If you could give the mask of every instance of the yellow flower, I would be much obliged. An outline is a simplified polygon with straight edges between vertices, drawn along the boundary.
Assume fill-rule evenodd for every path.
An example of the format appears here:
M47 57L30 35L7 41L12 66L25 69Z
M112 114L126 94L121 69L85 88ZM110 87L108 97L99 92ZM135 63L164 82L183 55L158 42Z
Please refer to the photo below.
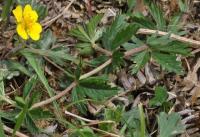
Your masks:
M22 38L26 40L30 37L31 39L35 40L35 41L40 39L40 34L42 31L42 26L37 22L38 20L38 15L36 11L32 9L32 8L29 4L25 6L23 10L22 8L23 7L19 5L12 11L15 17L17 24L17 29L16 27L17 32Z

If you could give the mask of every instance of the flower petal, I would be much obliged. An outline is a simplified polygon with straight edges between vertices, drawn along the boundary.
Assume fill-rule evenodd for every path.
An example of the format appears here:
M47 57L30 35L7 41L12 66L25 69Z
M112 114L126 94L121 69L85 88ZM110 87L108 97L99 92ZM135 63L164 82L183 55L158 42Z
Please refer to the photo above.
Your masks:
M19 5L12 11L16 19L16 20L18 23L22 21L22 6Z
M19 35L20 36L24 39L27 40L28 38L28 36L23 25L22 24L18 24L17 27L17 32Z
M27 31L29 36L34 40L35 40L35 41L40 39L40 34L42 31L42 27L39 23L36 23L32 24L32 26L30 28L29 27Z
M38 20L38 15L36 11L32 9L31 5L27 4L24 9L23 14L24 19L26 23L30 23L35 22Z

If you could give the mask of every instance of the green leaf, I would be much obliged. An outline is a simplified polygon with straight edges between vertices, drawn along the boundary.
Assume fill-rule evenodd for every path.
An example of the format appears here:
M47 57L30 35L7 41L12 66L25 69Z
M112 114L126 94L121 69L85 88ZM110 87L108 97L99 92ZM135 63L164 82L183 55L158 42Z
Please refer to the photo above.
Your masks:
M5 96L4 82L4 78L2 69L0 69L0 95Z
M162 106L164 102L165 103L167 100L168 96L167 91L165 87L162 87L158 86L157 88L156 86L155 93L155 97L150 100L149 105L152 106Z
M141 13L136 12L131 18L132 18L135 23L141 27L146 28L152 29L156 29L156 25L149 19L146 17Z
M5 65L6 63L7 67L10 71L17 70L18 70L28 76L31 76L32 75L30 71L29 71L20 63L16 61L12 60L7 60L6 62L5 60Z
M120 122L124 125L123 126L120 131L121 134L123 135L127 135L129 137L140 137L140 113L138 108L134 108L131 110L123 113L122 121ZM125 132L126 131L128 132Z
M166 22L164 18L163 12L161 10L155 3L151 2L149 5L149 10L154 19L154 20L157 24L157 29L162 30L166 30Z
M72 137L78 137L76 136L81 137L97 137L93 131L91 131L93 130L88 127L86 127L82 129L78 129L74 132L76 133L73 133Z
M105 117L104 115L105 119L106 120L111 120L117 122L115 123L119 123L121 121L123 112L123 107L118 106L115 108L105 109L105 114L104 112Z
M23 90L23 97L26 98L30 93L36 84L37 82L37 76L35 75L33 75L27 82Z
M144 51L140 53L139 53L135 56L132 58L132 60L135 64L134 66L133 64L132 73L133 74L137 73L140 69L144 67L147 62L148 62L150 58L150 53L148 51Z
M153 52L152 53L153 60L154 58L162 67L164 69L170 72L174 72L178 74L183 74L183 70L181 64L181 62L176 60L177 56L176 58L176 55L164 54L165 53Z
M14 137L17 130L19 130L26 116L28 109L28 105L25 105L17 117L15 126L13 132L12 137Z
M118 33L123 29L127 27L128 23L126 23L125 18L127 16L121 15L117 16L116 18L110 27L109 26L103 34L102 41L102 42L105 49L110 50L112 49L112 43Z
M69 33L69 35L76 37L78 40L88 43L91 43L91 40L84 28L82 26L78 26L77 28L72 29Z
M40 20L44 19L47 15L48 13L47 6L43 5L45 4L38 3L35 1L32 5L33 9L36 10L37 14L38 14L39 20Z
M3 9L1 15L1 17L4 21L8 19L7 18L9 17L11 6L12 8L13 0L5 0L4 3Z
M182 0L178 0L178 4L181 11L181 12L186 13L187 13L188 9L187 1Z
M183 133L185 130L185 128L183 124L182 126L181 119L181 118L179 114L177 113L173 113L169 114L169 115L163 112L161 112L157 118L158 118L159 133L159 137L174 137L179 134Z
M18 107L23 108L24 108L25 105L27 105L25 101L22 97L16 96L15 99L15 101Z
M124 28L117 33L113 39L111 47L112 52L114 50L126 42L131 39L131 38L137 31L139 27L135 24L131 24L126 27L124 25Z
M146 129L145 118L145 114L144 113L142 104L139 104L139 108L140 118L140 131L141 135L139 136L143 137L146 137Z
M181 42L175 41L173 41L171 42L166 45L160 45L162 44L158 45L152 46L151 47L159 51L167 53L176 55L177 54L178 54L186 56L190 55L190 50L188 46L188 45L185 44Z
M178 15L173 16L170 20L168 27L168 31L174 33L174 34L178 34L178 30L179 32L181 30L183 26L182 26L180 21L181 21L182 14L178 14Z
M124 57L123 59L124 54L123 53L119 51L115 51L114 53L113 51L112 58L112 63L110 68L107 69L110 69L112 71L116 70L116 69L121 67L121 66L125 64Z
M53 115L50 111L41 109L42 108L35 108L37 109L33 109L29 111L29 113L33 120L48 119L52 118L53 116Z
M82 100L87 97L85 95L84 93L80 87L78 86L76 86L73 90L71 95L72 97L72 101L75 102L79 102L77 101ZM87 114L87 107L85 102L81 102L83 103L76 103L76 106L81 113L85 115Z
M69 54L64 50L52 51L54 50L48 50L32 49L26 48L20 51L22 52L20 53L24 54L28 54L32 53L37 54L44 56L49 57L53 59L60 59L70 61L77 63L77 61L74 57Z
M127 12L130 13L132 9L133 9L136 4L136 0L127 0L128 10Z
M5 137L3 126L3 124L1 120L1 116L0 119L0 137Z
M117 108L113 108L105 109L104 116L104 120L110 120L116 122L114 123L104 123L100 124L100 128L105 131L110 131L111 133L114 127L115 126L121 121L123 113L123 107L119 106L115 107Z
M44 71L43 71L41 66L39 62L37 61L37 57L32 54L26 53L22 53L27 59L30 64L33 68L37 74L40 80L43 84L47 90L50 97L53 97L54 95L54 93L52 89L49 85L47 80L44 74ZM57 114L60 114L58 105L55 100L53 103L56 110Z
M41 39L35 43L35 44L39 46L39 48L45 50L50 49L52 45L56 42L56 39L51 30L48 29L48 30L43 33L42 38L43 39Z
M15 122L15 118L19 113L20 112L19 109L17 110L12 110L8 111L10 110L2 111L1 109L0 113L0 117L10 121Z
M27 114L24 121L26 128L32 133L30 134L35 134L39 133L39 130L35 124L33 119L32 118L30 114Z
M79 85L73 89L72 94L72 98L73 102L78 102L76 101L82 100L88 98L93 99L95 101L103 101L117 94L119 89L110 87L107 83L108 82L106 78L104 77L89 77L91 78L84 79L79 81ZM86 114L87 106L86 108L85 103L77 103L77 106L82 113L85 114Z
M93 19L90 19L89 23L86 24L87 29L88 33L89 37L90 35L91 40L95 35L96 30L97 26L101 20L103 16L103 14L98 14L100 15L97 15L93 17L91 18Z

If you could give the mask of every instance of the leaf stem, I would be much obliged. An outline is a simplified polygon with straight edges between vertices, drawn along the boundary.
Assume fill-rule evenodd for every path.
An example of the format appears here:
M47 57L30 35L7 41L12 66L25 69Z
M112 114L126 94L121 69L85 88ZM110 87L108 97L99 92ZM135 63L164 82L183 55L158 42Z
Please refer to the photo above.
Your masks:
M32 109L37 108L48 104L62 97L67 94L70 90L74 88L77 84L78 83L74 82L69 85L71 86L69 86L64 90L58 94L48 99L35 104L29 109Z

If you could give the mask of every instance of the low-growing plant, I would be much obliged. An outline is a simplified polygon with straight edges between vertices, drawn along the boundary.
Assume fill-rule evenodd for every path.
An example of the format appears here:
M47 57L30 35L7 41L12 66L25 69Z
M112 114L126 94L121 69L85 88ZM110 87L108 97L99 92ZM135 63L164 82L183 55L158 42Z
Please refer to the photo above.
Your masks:
M137 74L148 63L156 63L159 67L159 71L171 72L177 74L184 74L181 60L176 57L185 57L190 55L190 50L187 44L171 38L172 33L179 35L185 34L179 26L181 15L176 16L169 20L165 19L161 8L153 2L146 1L151 17L147 17L139 13L132 14L131 11L135 4L134 1L128 0L128 12L116 16L110 25L101 25L102 14L93 17L86 23L73 28L68 34L73 37L78 41L75 48L78 53L78 57L70 54L70 49L61 45L56 48L52 48L53 44L57 42L56 38L50 30L42 30L42 26L40 23L47 13L47 8L43 5L38 4L33 0L19 0L13 1L7 0L2 13L2 19L5 20L11 12L12 7L17 7L12 10L16 20L16 39L14 39L17 50L9 55L17 58L4 59L0 61L0 66L2 66L0 70L0 102L6 103L11 105L12 109L4 111L0 110L0 136L4 136L3 126L8 124L14 124L12 136L15 136L16 132L22 127L29 131L33 135L42 131L35 122L39 120L56 120L64 127L70 129L69 135L73 137L79 136L84 137L96 137L108 133L112 135L121 134L118 136L137 137L145 137L150 135L147 126L147 117L145 111L145 107L141 104L128 110L124 106L119 104L116 108L107 107L107 102L112 98L124 92L122 88L112 83L109 78L109 74L118 72L122 68L126 67L132 75ZM95 105L104 105L102 110L95 115L100 115L98 120L111 121L111 123L97 123L98 131L91 127L81 120L76 120L72 124L63 116L62 105L58 100L70 92L71 106L76 107L78 112L84 116L89 114L88 106L91 102ZM178 113L167 114L161 111L157 118L158 131L157 135L161 137L172 137L184 132L184 127L181 123L181 118ZM149 105L153 107L160 107L160 110L167 112L170 106L167 101L168 95L165 87L157 87L155 90L155 96L150 101ZM62 71L63 76L56 79L60 85L60 89L65 89L57 93L50 85L45 70L45 66L48 62ZM22 90L12 98L8 97L5 92L6 81L21 75L24 81ZM156 30L155 34L144 36L137 32L142 28ZM166 31L167 35L161 36L158 31ZM42 106L52 103L53 107L48 108ZM88 56L91 57L89 62L83 59ZM181 12L185 9L181 2ZM40 91L45 88L45 93ZM19 58L24 59L19 62ZM44 88L38 88L39 85Z

